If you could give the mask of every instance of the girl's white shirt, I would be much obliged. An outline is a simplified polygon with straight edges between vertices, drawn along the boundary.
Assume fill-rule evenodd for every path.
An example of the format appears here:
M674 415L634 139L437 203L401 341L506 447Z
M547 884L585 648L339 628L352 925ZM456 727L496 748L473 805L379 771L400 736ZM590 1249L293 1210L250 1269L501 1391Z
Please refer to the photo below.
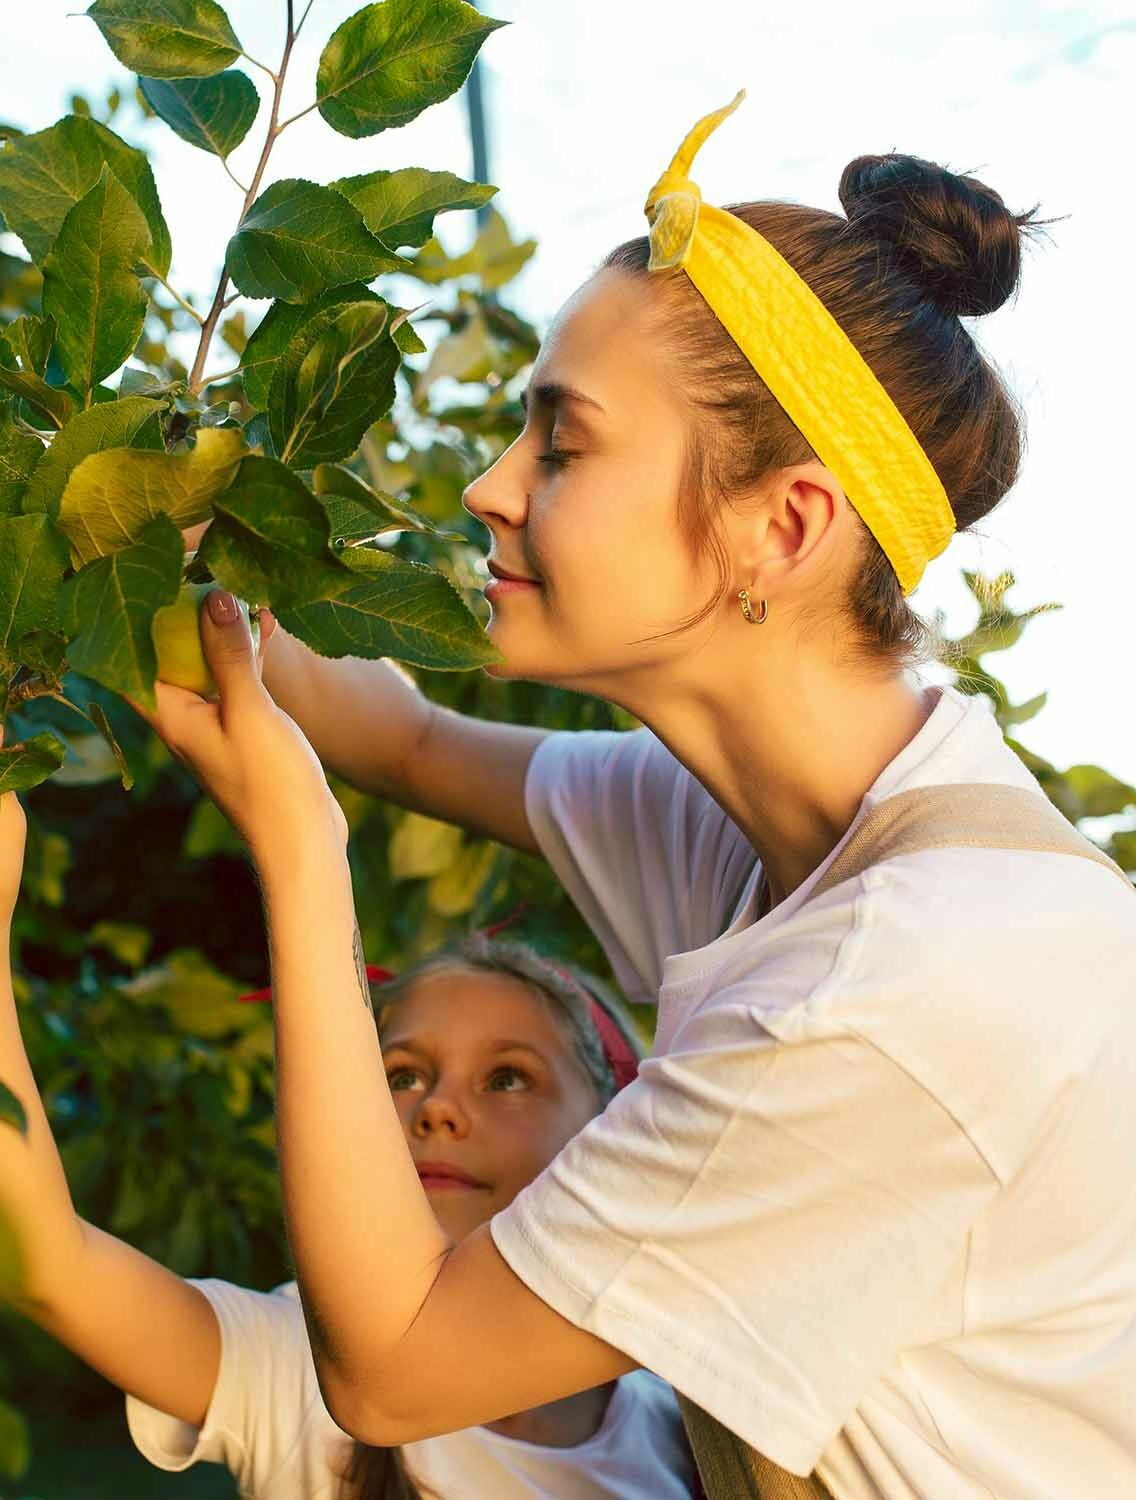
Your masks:
M936 850L896 857L810 902L809 893L837 851L780 906L754 921L759 868L752 846L702 786L646 727L632 732L560 732L540 743L526 776L526 810L539 845L603 946L629 999L659 1003L655 1052L623 1091L490 1224L496 1246L521 1279L567 1319L630 1354L788 1469L818 1471L838 1500L1136 1496L1136 900L1107 869L1065 854L975 849ZM1041 789L1004 740L984 698L928 687L931 716L865 795L857 820L890 794L937 783L992 782Z
M217 1313L222 1347L219 1375L204 1423L199 1429L128 1396L125 1404L130 1433L141 1454L161 1469L178 1472L201 1460L225 1464L236 1479L241 1496L264 1500L338 1500L354 1441L333 1421L322 1399L294 1281L263 1294L219 1279L194 1279ZM437 1500L635 1500L691 1500L695 1477L673 1391L655 1375L640 1369L619 1378L598 1431L582 1444L565 1448L537 1446L477 1426L403 1446L409 1473Z

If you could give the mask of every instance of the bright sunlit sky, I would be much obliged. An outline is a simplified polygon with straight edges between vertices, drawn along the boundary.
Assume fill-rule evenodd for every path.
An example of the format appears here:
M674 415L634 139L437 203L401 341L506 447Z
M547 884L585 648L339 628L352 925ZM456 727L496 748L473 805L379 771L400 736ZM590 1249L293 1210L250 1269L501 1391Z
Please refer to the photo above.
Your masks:
M1136 0L941 0L934 8L868 0L796 0L785 6L730 0L483 0L482 9L514 24L490 37L482 51L490 128L491 178L501 189L496 201L515 234L539 238L538 253L505 298L541 327L615 242L643 232L642 201L690 123L746 86L748 100L700 154L697 177L708 202L779 196L836 210L840 169L855 155L899 149L981 176L1018 212L1040 201L1043 218L1065 216L1028 255L1017 302L978 322L977 335L1026 408L1030 446L1022 480L976 538L959 538L930 568L913 602L927 614L942 606L952 630L972 623L960 568L1013 569L1019 582L1009 601L1018 608L1055 598L1065 609L1032 623L1019 646L989 662L1018 702L1048 688L1049 705L1021 734L1030 747L1061 765L1091 759L1136 782L1136 715L1131 650L1136 559L1136 484L1123 442L1134 426L1131 360L1136 331L1132 268L1136 229L1131 154L1136 122ZM0 115L28 129L44 128L62 113L75 87L95 98L125 76L76 0L3 1L0 11ZM215 159L179 141L159 122L141 129L131 114L117 128L150 146L174 245L173 284L206 300L241 200ZM458 95L404 128L358 142L339 137L313 113L280 137L267 178L302 175L322 182L348 173L413 165L473 175L464 99ZM311 102L318 53L331 30L358 7L354 0L317 0L289 72L285 115ZM230 18L249 53L275 66L281 42L284 0L228 0ZM471 213L438 221L447 248L462 249L474 232ZM256 126L230 163L246 181L259 146Z

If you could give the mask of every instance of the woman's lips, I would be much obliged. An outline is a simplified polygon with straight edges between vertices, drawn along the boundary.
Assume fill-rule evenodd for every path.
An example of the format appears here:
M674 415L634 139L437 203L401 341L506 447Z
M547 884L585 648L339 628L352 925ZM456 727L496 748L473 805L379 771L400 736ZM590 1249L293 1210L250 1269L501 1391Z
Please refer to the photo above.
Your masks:
M506 578L494 578L485 587L483 591L486 598L491 600L507 593L530 592L539 590L541 586L538 582L523 581Z

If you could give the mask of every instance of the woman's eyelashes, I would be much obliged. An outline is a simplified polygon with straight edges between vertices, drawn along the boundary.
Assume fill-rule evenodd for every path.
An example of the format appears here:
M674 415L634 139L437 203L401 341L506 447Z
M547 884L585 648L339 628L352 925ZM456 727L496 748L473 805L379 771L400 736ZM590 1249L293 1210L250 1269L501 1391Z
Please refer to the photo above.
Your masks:
M537 453L536 460L549 468L565 468L576 457L575 453L571 453L566 449L556 449L552 447L545 453Z

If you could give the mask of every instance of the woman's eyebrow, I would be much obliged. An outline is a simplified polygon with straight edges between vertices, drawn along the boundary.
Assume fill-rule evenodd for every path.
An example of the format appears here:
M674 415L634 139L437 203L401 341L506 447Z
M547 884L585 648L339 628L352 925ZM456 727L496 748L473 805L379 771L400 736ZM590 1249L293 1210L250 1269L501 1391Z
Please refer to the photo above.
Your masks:
M599 403L582 391L558 382L547 381L538 384L521 393L520 399L523 409L528 413L530 396L539 405L551 407L561 402L572 401L588 405L604 414L605 410Z

